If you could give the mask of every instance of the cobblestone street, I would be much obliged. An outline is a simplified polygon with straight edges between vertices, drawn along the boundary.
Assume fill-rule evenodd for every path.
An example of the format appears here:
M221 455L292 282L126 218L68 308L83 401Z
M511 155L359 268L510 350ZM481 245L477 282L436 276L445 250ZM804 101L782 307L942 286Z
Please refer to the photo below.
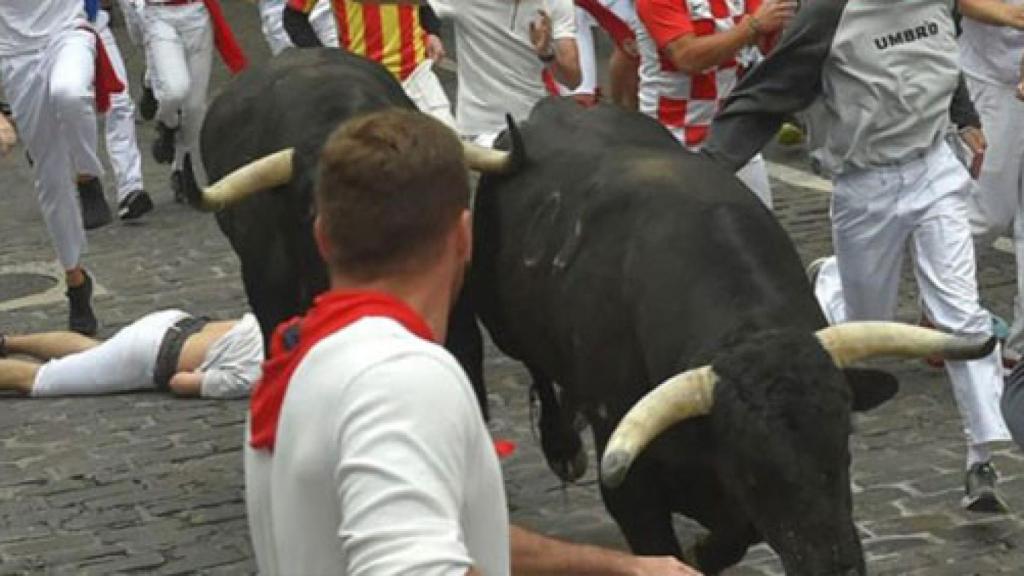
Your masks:
M254 571L245 516L240 448L246 401L180 400L158 393L132 393L105 397L35 400L0 395L0 573L106 574L125 572L169 574L246 574ZM971 575L1024 574L1024 522L1019 515L973 515L960 510L965 445L946 372L910 361L875 363L899 375L902 389L895 399L859 419L852 439L854 507L871 574ZM115 224L89 233L90 249L84 261L99 283L94 305L105 336L151 310L174 307L217 318L237 317L246 309L237 260L212 217L173 203L166 166L158 166L148 153L154 127L138 124L148 190L158 206L138 224ZM624 547L622 537L601 504L592 457L589 472L578 484L566 487L548 470L531 427L525 370L492 348L486 354L494 435L518 442L519 451L503 462L512 520L539 531L577 541ZM0 161L0 333L64 329L67 311L57 265L35 201L30 170L21 148ZM827 194L799 181L801 172L784 169L773 183L778 217L795 242L805 262L830 252ZM979 255L979 277L986 306L1009 319L1015 285L1013 255L986 246ZM254 4L239 0L222 2L253 61L268 57ZM995 457L1003 492L1014 511L1024 511L1024 455L1007 445ZM767 546L757 546L728 575L782 574L780 565ZM768 156L777 166L805 170L800 151L771 150ZM901 295L901 319L916 321L915 293L907 273ZM141 62L118 28L136 92ZM685 542L697 537L701 529L680 519L677 530ZM213 93L228 80L225 67L216 63ZM107 171L107 198L114 202L113 180Z

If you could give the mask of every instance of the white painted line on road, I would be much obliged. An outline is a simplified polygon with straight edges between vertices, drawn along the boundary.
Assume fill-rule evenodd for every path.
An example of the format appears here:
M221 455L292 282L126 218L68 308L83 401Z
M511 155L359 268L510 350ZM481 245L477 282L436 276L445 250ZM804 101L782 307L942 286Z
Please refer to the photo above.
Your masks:
M792 186L800 187L824 193L832 193L832 185L829 181L809 172L778 163L770 162L766 162L767 168L769 176Z

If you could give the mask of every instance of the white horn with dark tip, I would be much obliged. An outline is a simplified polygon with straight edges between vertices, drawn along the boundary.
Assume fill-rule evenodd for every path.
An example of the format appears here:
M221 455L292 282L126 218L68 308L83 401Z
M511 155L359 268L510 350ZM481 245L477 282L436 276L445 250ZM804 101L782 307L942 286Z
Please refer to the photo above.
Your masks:
M916 358L938 355L948 360L969 360L985 357L994 349L996 341L993 336L955 336L932 329L894 322L851 322L819 330L816 335L824 348L828 351L837 367L842 368L860 360L883 356L909 358Z
M512 152L497 150L466 142L463 142L463 146L466 164L471 169L483 173L507 173L510 169L512 161Z
M621 484L634 460L647 445L662 432L677 423L691 417L706 415L712 410L714 399L714 388L717 378L710 366L703 366L677 375L665 381L649 392L634 405L618 424L605 449L601 463L601 480L608 487L615 487Z
M292 161L295 149L288 148L253 161L235 170L212 185L203 189L200 209L208 211L218 211L238 202L257 192L284 185L291 181L293 174Z

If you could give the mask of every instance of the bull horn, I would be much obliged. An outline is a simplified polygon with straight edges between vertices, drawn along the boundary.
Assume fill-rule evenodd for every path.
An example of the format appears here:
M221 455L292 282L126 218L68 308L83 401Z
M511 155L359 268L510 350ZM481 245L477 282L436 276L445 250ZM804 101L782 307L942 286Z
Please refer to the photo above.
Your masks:
M836 366L842 368L860 360L882 356L916 358L937 355L949 360L970 360L985 357L995 348L996 340L994 336L955 336L932 329L892 322L851 322L819 330L816 335L824 348L831 356Z
M238 202L257 192L284 185L291 181L293 173L293 162L294 148L288 148L253 161L233 171L202 191L199 207L205 211L218 211Z
M506 120L511 141L511 150L505 151L481 146L467 142L463 143L466 165L471 169L486 174L506 174L516 171L523 161L523 143L520 131L510 115L506 115Z
M717 378L711 366L707 365L681 373L665 381L649 392L634 405L618 424L605 449L601 463L601 482L613 489L621 484L633 462L643 449L661 433L676 423L691 417L706 415L711 411L714 401L713 393Z

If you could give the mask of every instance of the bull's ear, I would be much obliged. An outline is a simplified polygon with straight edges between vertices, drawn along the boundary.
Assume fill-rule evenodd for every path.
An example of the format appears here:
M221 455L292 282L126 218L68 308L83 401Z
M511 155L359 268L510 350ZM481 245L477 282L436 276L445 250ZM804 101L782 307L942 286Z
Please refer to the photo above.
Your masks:
M847 368L843 370L853 397L853 411L865 411L875 408L890 399L898 392L899 384L895 376L880 370L856 368Z

